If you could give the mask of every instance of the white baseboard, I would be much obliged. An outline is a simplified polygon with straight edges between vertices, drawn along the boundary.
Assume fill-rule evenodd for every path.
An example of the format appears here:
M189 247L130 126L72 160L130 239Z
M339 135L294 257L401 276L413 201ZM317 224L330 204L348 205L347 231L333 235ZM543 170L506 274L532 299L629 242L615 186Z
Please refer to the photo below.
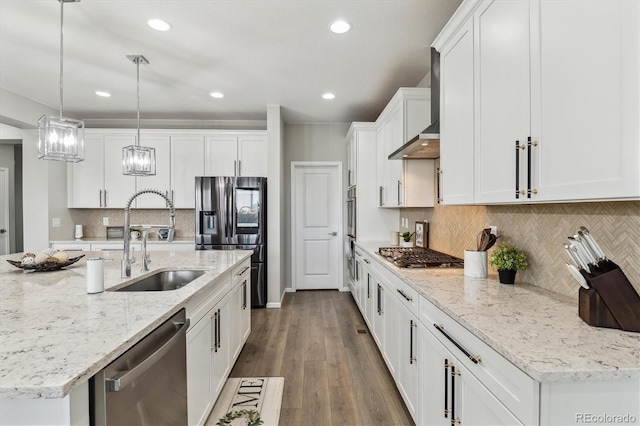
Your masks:
M287 287L286 289L285 287L285 292L292 292L290 293L296 292L296 289L295 289L291 287Z
M350 287L346 286L346 287L339 288L339 291L342 292L351 292Z
M282 293L280 302L269 302L266 304L266 308L269 309L280 309L282 306L282 302L286 293L290 289L285 288L285 291Z

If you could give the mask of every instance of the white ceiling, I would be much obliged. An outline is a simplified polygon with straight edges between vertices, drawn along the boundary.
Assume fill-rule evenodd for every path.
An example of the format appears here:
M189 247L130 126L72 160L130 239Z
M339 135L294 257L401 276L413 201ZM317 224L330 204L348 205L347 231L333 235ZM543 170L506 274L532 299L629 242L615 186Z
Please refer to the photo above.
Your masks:
M267 104L280 104L285 122L345 122L374 120L398 87L415 87L428 73L430 62L430 44L458 6L461 0L287 0L232 0L83 0L79 3L64 3L64 115L85 119L132 119L136 113L136 66L125 57L130 54L143 54L151 63L140 67L140 106L142 119L211 120L265 120ZM55 0L0 0L0 87L32 100L57 108L59 103L59 57L60 3ZM329 32L328 25L339 17L353 24L351 32L340 35ZM161 18L171 23L173 30L164 33L152 30L145 24L149 18ZM96 90L109 91L113 97L104 99L95 95ZM213 99L208 93L215 90L225 93L224 99ZM329 91L337 95L333 101L322 100L321 95Z

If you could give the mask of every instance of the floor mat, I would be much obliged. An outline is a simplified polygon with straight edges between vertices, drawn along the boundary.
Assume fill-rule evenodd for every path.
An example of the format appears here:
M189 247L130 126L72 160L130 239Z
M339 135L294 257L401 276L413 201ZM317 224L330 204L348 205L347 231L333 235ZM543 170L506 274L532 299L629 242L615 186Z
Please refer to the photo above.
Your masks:
M246 425L261 424L267 426L278 425L282 400L284 381L284 377L251 377L249 378L229 378L226 382L220 395L205 425L214 426L218 424L227 425ZM264 423L257 423L258 418Z

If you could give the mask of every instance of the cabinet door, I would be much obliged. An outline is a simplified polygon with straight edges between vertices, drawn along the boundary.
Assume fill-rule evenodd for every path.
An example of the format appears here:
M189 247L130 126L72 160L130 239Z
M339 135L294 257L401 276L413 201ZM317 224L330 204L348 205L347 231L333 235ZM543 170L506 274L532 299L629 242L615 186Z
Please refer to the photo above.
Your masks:
M247 277L242 280L241 287L242 298L241 311L241 338L242 346L246 342L251 332L251 282L250 273L247 273Z
M355 130L352 135L348 142L347 153L348 174L347 179L349 187L357 184L357 148L358 132L359 131Z
M397 378L398 353L398 343L397 324L398 306L399 302L393 293L394 290L387 286L383 286L382 297L382 305L384 324L384 339L382 353L392 377Z
M168 197L170 196L170 176L171 172L170 161L170 135L147 134L143 133L140 137L142 146L150 147L155 149L156 161L156 175L150 176L136 177L136 191L149 188L158 190ZM168 206L165 200L155 194L143 194L136 198L136 208L165 208Z
M374 302L372 317L373 328L372 333L375 341L381 353L383 352L385 336L384 330L385 332L384 323L385 321L383 305L383 297L384 289L378 277L374 276L373 292Z
M404 200L403 207L433 207L435 203L435 185L434 181L435 175L435 161L430 159L424 159L422 160L410 160L402 161L403 165L403 182L402 189L403 191L402 198Z
M85 132L85 160L81 162L68 164L68 208L94 208L103 207L104 199L103 195L104 173L103 135Z
M520 188L526 188L525 175L525 151L521 151L519 169L516 166L516 144L525 145L530 134L530 93L529 2L521 1L486 1L474 15L476 71L475 91L476 95L475 120L477 124L475 143L475 202L480 203L507 202L516 202L516 184L520 181ZM522 172L516 177L516 171Z
M104 140L104 186L106 203L105 207L112 208L124 208L127 201L135 192L135 176L123 176L122 163L122 148L135 144L136 136L133 134L122 134L120 135L105 135Z
M191 425L202 425L206 420L213 402L211 398L210 380L212 376L210 370L211 366L212 328L212 324L210 316L206 315L200 321L189 329L187 333L187 365L188 423Z
M220 393L230 370L231 363L230 358L230 345L231 341L230 334L230 327L231 317L229 297L225 297L222 301L217 304L212 310L210 315L212 323L211 336L212 336L211 355L211 398L214 402Z
M242 333L241 324L242 298L241 285L237 283L230 293L230 312L231 316L230 321L230 348L231 364L236 359L239 354L242 347Z
M386 178L385 189L388 188L385 192L385 205L391 207L399 207L404 205L404 201L403 160L388 160L388 155L395 151L401 146L404 139L404 135L403 110L400 103L397 109L393 112L385 128L385 140L387 160L386 169Z
M386 182L388 158L386 152L385 137L386 131L386 127L385 123L381 123L376 132L376 164L377 200L378 207L387 207L385 204L385 200L386 192L388 192L388 188L385 188Z
M474 81L473 20L469 19L458 32L443 48L440 57L441 87L440 146L440 203L445 204L473 204L474 136Z
M210 176L235 176L237 171L237 155L238 151L237 144L237 137L233 135L206 136L205 155L205 175Z
M638 34L638 23L640 19L640 1L601 1L582 2L560 1L542 1L539 5L539 50L541 131L539 142L539 163L534 169L538 192L536 200L554 201L588 199L610 199L640 196L640 124L639 90L640 60L640 38ZM605 52L604 67L585 67L593 52Z
M237 176L260 177L267 177L267 144L266 135L240 135L238 139L238 157Z
M408 410L415 422L417 421L418 399L418 394L419 390L418 385L419 360L418 353L418 322L414 315L403 305L399 303L398 310L397 328L398 348L398 366L396 380L399 389Z
M423 326L420 325L420 356L423 361L419 373L422 392L420 399L421 406L420 419L420 424L438 425L449 425L455 423L473 425L518 425L522 424L484 385Z
M177 135L171 137L171 167L172 169L171 182L173 201L176 208L194 208L195 204L195 176L205 176L204 165L204 137L196 135Z

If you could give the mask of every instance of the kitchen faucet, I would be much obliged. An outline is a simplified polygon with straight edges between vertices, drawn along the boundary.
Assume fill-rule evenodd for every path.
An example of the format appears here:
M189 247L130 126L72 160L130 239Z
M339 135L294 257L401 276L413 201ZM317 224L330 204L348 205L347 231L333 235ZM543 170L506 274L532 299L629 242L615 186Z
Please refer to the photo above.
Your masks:
M129 257L130 245L130 235L129 231L130 225L130 207L134 199L140 195L145 194L155 194L160 196L165 199L170 210L170 221L168 226L161 226L168 228L167 242L173 241L175 230L175 209L173 204L169 197L158 190L152 189L144 189L134 193L127 201L124 210L124 226L125 234L124 239L123 258L121 264L121 278L126 278L131 276L131 264L136 260ZM146 230L143 234L143 266L142 271L148 271L148 265L149 259L146 252L146 243L147 233Z

